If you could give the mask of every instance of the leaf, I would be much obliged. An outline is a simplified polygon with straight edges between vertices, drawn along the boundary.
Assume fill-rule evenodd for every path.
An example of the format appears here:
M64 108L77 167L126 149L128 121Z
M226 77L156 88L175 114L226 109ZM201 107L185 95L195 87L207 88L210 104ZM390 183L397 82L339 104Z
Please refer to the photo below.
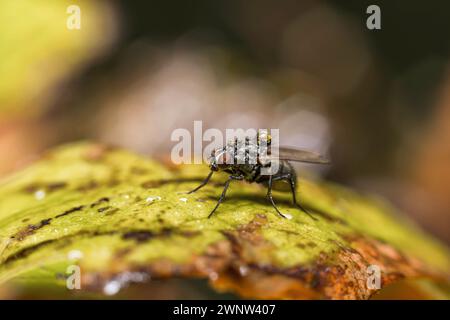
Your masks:
M85 63L101 53L113 41L115 26L111 17L111 9L109 5L99 1L81 0L76 3L82 10L81 29L71 30L66 27L67 21L72 16L67 11L70 6L75 4L70 1L35 0L32 5L26 0L0 1L0 45L0 73L2 77L0 84L0 118L28 117L42 113L51 96L56 94L53 89L76 70L82 68ZM33 108L28 107L33 104Z
M3 181L0 188L0 284L5 288L60 289L71 295L72 291L66 289L67 268L71 265L81 266L81 291L111 294L130 283L177 277L208 279L211 286L220 291L233 292L243 297L258 298L295 298L368 299L379 290L367 287L369 265L377 265L381 271L381 283L383 287L402 279L424 278L447 284L450 261L446 248L425 234L405 219L398 216L389 205L380 200L358 194L338 185L299 180L299 196L304 205L318 220L313 220L303 212L290 205L290 194L276 191L274 197L281 211L290 215L292 219L282 219L265 200L265 190L261 185L233 182L225 201L211 219L206 218L220 195L225 176L216 175L212 182L196 193L185 194L201 182L208 172L206 165L166 166L122 150L83 142L60 147L46 154L35 164Z

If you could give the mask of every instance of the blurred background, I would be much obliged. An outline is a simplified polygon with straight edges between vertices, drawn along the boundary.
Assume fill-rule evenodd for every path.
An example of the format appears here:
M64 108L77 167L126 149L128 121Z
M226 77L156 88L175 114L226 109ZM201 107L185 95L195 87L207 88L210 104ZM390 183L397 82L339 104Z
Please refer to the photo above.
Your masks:
M203 120L203 128L280 128L281 144L306 148L329 155L334 164L325 168L308 167L307 171L334 181L387 198L426 229L450 244L450 2L443 0L418 1L312 0L189 1L11 0L0 3L0 178L28 164L42 151L58 144L83 139L95 140L124 147L146 155L159 157L169 154L174 144L169 138L175 128L193 129L193 120ZM372 3L381 7L381 30L368 30L366 9ZM70 5L78 5L81 14L80 29L71 29L66 26L73 13L67 10Z

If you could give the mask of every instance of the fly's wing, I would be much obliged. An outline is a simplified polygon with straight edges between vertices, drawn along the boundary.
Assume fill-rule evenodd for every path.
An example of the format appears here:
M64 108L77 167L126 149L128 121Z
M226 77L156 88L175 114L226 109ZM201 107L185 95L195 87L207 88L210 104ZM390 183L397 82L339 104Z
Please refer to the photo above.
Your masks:
M308 163L323 164L327 164L331 162L319 154L311 151L294 148L288 147L279 147L278 153L272 153L268 158L274 159L302 162Z

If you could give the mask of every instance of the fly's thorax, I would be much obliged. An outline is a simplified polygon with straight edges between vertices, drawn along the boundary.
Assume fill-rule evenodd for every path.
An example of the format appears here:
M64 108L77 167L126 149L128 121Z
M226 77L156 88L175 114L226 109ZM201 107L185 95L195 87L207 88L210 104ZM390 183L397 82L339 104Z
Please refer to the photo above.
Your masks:
M210 160L210 166L212 171L231 171L235 172L240 171L245 175L254 173L256 168L263 166L263 167L270 166L270 161L268 155L271 143L270 139L265 143L261 143L262 141L259 136L255 139L249 138L241 139L235 138L234 140L230 141L222 148L217 149L212 152Z
M240 140L236 140L236 141L228 143L224 148L220 149L216 152L215 157L218 163L225 164L250 164L255 165L260 164L260 157L263 156L263 157L267 156L268 149L267 145L258 145L255 141L247 140L244 141Z

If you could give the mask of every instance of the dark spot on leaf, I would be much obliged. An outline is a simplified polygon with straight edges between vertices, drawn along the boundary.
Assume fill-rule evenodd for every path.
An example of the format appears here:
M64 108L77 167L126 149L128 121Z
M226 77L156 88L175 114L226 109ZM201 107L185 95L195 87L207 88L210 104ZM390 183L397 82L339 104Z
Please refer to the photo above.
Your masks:
M53 218L47 218L49 219L44 219L39 222L40 223L35 224L31 224L26 227L18 232L13 236L11 236L12 239L16 239L20 241L24 240L26 237L32 234L37 230L45 226L45 225L49 225L52 219Z
M70 275L71 274L66 274L58 272L55 274L55 278L58 280L66 280Z
M23 189L25 193L26 192L29 193L33 193L40 189L39 185L35 184L33 184L28 186Z
M122 238L125 240L134 240L137 242L143 242L147 241L153 237L154 237L154 233L153 233L149 231L144 231L140 230L142 231L131 231L126 233L122 235Z
M173 232L173 230L171 228L165 227L163 228L162 228L158 235L161 236L170 236Z
M105 215L111 215L119 211L119 209L117 208L112 208L112 209L106 212Z
M37 228L40 228L46 225L50 224L50 222L52 219L53 218L49 218L47 219L41 220L41 222L39 223Z
M50 192L61 189L67 186L65 182L56 182L54 183L53 183L46 185L46 191L49 192Z
M83 205L79 205L81 206L74 207L62 213L57 215L56 217L55 215L55 218L59 218L70 214L74 212L76 212L81 210L85 207Z
M200 235L200 232L196 231L185 231L181 233L182 235L183 236L189 238L194 237Z
M28 193L34 193L38 191L38 190L42 190L48 193L64 188L67 184L64 182L55 182L51 183L46 183L48 184L42 183L37 183L29 185L28 186L24 188L24 191Z
M87 183L80 186L75 190L83 192L84 191L89 191L95 189L99 187L99 185L96 181L92 180Z
M134 174L139 175L143 175L148 173L148 170L146 168L138 167L132 167L130 170L131 173Z
M106 206L106 207L99 208L97 211L99 212L103 212L111 208L110 206Z
M122 235L122 238L126 240L134 240L139 243L145 242L153 238L165 238L169 237L174 234L178 234L184 237L192 237L196 236L200 233L196 231L179 231L169 228L162 228L159 232L155 232L147 230L136 230L127 232Z
M103 197L99 199L93 203L92 203L90 207L92 208L100 204L105 202L109 202L111 200L107 197Z
M117 231L96 231L91 234L93 237L94 236L101 236L110 235L114 235L118 233ZM84 234L88 234L88 235L91 233L87 232L84 232ZM80 234L82 234L81 232Z
M311 248L313 248L317 246L316 243L309 241L308 243L307 241L307 246Z
M120 180L119 180L115 178L114 178L110 180L109 180L107 184L107 186L112 187L114 187L120 184Z
M80 231L80 232L57 239L53 239L47 240L37 244L24 248L13 254L9 256L3 263L5 265L19 259L25 258L35 251L41 248L51 244L57 243L59 250L70 244L74 238L81 236L84 237L90 237L103 236L107 235L109 236L114 235L118 233L117 231L97 231L93 232L89 231ZM52 219L47 219L40 222L45 224L46 220L51 220Z
M31 246L25 248L20 250L14 254L8 257L3 263L3 264L7 264L18 259L26 258L28 256L32 253L40 248L48 245L56 241L58 241L54 239L50 239L52 240L47 240L35 245Z

